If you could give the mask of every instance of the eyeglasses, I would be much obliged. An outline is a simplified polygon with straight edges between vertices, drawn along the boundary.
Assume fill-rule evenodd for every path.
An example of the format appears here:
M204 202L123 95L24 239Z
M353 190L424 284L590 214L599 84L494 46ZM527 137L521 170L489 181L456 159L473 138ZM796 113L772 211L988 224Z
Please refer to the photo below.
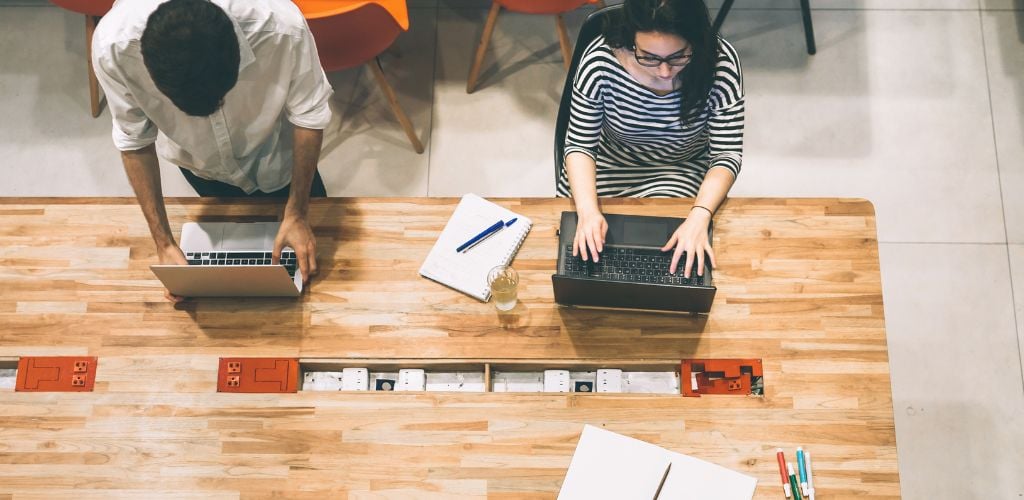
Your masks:
M634 47L634 55L636 60L641 66L650 67L658 67L663 63L673 67L681 67L687 65L692 58L693 54L689 53L672 55L666 58L661 57L645 53L641 54L638 48Z

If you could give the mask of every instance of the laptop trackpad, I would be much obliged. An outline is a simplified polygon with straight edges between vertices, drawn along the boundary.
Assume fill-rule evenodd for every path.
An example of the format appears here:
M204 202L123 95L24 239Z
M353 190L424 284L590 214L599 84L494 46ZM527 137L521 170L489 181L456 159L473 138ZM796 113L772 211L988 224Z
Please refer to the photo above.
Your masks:
M276 230L270 226L277 226L277 223L232 223L225 226L222 235L222 239L219 249L226 250L268 250L273 248L273 239L276 234Z
M623 238L621 243L630 245L649 246L654 246L659 247L665 244L670 236L673 229L666 222L659 220L647 220L630 218L624 220L622 230Z

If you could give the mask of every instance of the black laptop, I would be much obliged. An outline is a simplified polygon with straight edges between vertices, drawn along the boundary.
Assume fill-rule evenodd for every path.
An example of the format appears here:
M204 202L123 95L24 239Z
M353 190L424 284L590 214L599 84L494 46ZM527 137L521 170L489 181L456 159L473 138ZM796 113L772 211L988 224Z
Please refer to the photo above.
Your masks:
M563 305L605 307L703 313L710 311L716 290L712 283L710 263L706 257L703 277L696 274L696 258L690 278L684 278L685 253L679 262L676 274L670 274L669 269L673 252L660 250L684 220L681 218L604 214L608 227L605 243L598 262L571 255L577 224L577 213L564 211L561 216L559 236L559 251L557 271L552 277L555 301ZM709 242L712 229L709 224Z

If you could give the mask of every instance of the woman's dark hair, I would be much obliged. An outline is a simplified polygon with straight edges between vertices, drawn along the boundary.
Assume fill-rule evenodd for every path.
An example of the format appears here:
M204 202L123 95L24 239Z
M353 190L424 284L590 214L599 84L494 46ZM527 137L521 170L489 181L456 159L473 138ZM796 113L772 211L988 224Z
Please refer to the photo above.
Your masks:
M702 0L624 0L621 16L612 19L604 28L604 35L609 46L613 48L625 48L635 51L635 37L637 32L655 32L678 36L690 43L693 53L692 59L678 75L681 85L681 105L680 116L683 121L700 115L706 107L714 79L718 49L718 37L711 25L707 8Z
M221 8L206 0L169 0L158 7L149 17L141 39L142 59L157 88L185 113L192 116L208 116L220 107L224 97L236 84L240 59L240 49L232 21Z

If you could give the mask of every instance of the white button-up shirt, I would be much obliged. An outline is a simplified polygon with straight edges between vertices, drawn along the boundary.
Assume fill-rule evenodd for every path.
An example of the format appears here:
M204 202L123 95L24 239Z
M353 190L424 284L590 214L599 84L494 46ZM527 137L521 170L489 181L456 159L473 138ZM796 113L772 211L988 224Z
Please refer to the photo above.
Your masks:
M105 94L113 119L112 135L115 146L121 151L138 150L156 142L158 154L172 163L189 169L201 177L231 184L249 193L259 190L272 193L290 183L292 171L292 125L312 129L324 129L331 119L329 101L332 91L320 64L313 38L300 11L289 0L213 0L233 21L240 49L240 63L237 84L225 95L223 107L207 117L192 117L180 110L157 89L143 63L140 40L149 16L164 0L118 0L96 28L92 44L93 66Z

